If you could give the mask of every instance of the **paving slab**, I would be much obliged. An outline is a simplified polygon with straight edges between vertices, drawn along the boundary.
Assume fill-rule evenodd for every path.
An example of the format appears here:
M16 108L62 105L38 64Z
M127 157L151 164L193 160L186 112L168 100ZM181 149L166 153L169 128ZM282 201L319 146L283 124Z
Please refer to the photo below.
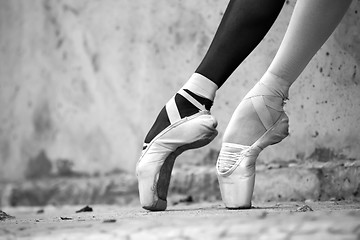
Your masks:
M312 239L324 240L329 239L360 239L360 202L337 201L319 202L308 201L306 202L282 202L254 203L253 208L245 210L227 210L221 202L183 203L169 206L167 211L159 212L150 212L142 209L138 206L92 205L93 212L75 212L85 206L72 206L20 207L14 208L8 207L1 210L14 217L0 222L0 239L75 239L167 239L258 239L279 239L283 240Z

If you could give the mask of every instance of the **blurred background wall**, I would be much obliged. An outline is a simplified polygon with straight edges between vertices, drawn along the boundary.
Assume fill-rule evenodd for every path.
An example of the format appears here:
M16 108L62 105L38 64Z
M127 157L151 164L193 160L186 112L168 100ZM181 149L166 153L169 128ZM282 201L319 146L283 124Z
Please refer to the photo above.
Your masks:
M0 185L1 205L32 205L93 202L117 203L130 202L138 196L134 168L140 153L143 139L163 105L185 82L197 67L205 53L218 26L228 1L212 0L199 1L183 0L105 0L101 1L81 0L0 0ZM286 111L290 118L290 136L281 143L267 149L260 155L257 165L258 174L254 199L259 201L274 200L305 200L352 199L360 197L359 173L360 159L360 34L360 0L354 0L348 12L334 33L316 55L291 89ZM219 121L219 136L207 147L183 154L176 162L170 194L192 196L195 200L220 198L214 168L224 129L238 103L265 71L275 54L286 29L295 1L291 0L286 2L279 18L263 41L230 78L218 92L212 111Z

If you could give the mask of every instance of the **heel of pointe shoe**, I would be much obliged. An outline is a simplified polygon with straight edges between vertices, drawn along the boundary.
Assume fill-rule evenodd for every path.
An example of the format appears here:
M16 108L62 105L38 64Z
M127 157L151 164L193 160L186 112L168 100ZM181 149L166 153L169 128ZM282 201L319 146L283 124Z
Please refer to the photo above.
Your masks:
M289 120L288 116L284 112L277 123L274 127L272 131L271 131L274 136L274 144L280 142L288 136L289 134L288 130L289 126Z
M289 125L289 120L288 116L284 113L283 113L272 127L266 131L266 133L253 144L253 146L257 146L263 149L270 145L273 145L280 142L284 139L289 135L288 129Z

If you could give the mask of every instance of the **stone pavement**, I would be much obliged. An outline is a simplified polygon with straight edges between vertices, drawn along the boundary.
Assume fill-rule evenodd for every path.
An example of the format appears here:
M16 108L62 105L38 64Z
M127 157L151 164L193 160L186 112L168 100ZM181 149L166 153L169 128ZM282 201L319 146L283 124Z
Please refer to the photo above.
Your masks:
M191 203L193 204L182 203L168 207L166 212L148 212L136 206L121 207L113 205L92 205L93 212L74 213L83 206L65 206L59 207L49 206L42 208L27 207L9 208L1 209L6 213L16 217L0 222L0 239L127 239L238 239L282 239L286 240L305 239L317 239L321 240L334 239L360 240L360 202L338 202L334 201L324 202L309 202L254 203L254 208L247 210L226 210L220 202ZM300 208L306 204L310 208Z

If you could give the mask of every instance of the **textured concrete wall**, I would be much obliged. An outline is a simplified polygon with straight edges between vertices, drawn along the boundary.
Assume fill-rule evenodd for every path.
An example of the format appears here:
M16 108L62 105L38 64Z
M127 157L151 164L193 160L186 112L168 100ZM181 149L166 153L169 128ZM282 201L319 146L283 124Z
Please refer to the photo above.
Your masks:
M1 51L0 68L0 181L8 181L53 176L90 176L125 171L133 172L144 137L162 106L185 82L197 66L205 53L225 9L228 1L208 0L204 1L128 0L106 0L100 1L78 0L32 0L0 0L0 47ZM265 150L260 156L259 163L270 164L276 162L294 163L340 161L354 161L360 159L360 107L360 34L360 1L354 0L351 8L335 32L317 54L292 88L286 110L290 118L290 136L281 143ZM187 153L180 157L176 166L214 164L224 130L235 107L246 93L256 82L269 65L281 41L295 2L291 0L285 6L273 28L253 54L242 64L218 93L212 113L219 119L219 137L208 147Z
M133 171L139 154L144 136L158 111L191 73L206 50L226 3L213 1L207 1L200 4L190 1L119 1L115 0L99 1L44 1L1 0L0 5L0 39L1 52L0 75L1 93L0 160L1 164L0 175L1 180L12 180L62 174L88 174L105 173L117 170Z

